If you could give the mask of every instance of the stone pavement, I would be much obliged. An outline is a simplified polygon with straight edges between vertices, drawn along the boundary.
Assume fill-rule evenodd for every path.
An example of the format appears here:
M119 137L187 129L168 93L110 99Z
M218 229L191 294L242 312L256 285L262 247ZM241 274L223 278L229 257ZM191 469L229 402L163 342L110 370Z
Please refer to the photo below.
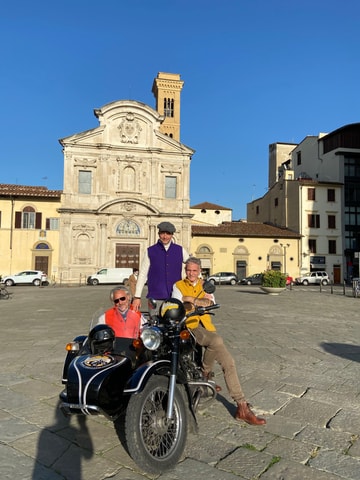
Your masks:
M108 307L107 297L110 287L12 287L12 300L0 300L1 349L0 354L0 478L16 480L99 480L107 478L126 480L160 479L165 480L196 480L201 478L227 480L249 479L274 480L360 480L360 324L359 317L360 299L353 298L350 290L326 287L295 287L277 296L265 295L258 287L236 286L217 287L216 297L221 306L213 320L235 358L244 391L256 412L266 416L266 426L255 427L233 420L235 407L226 391L220 369L216 368L216 381L224 388L214 404L198 416L199 435L189 435L184 459L172 470L157 476L150 476L139 470L119 442L112 423L100 417L66 419L57 408L66 343L78 334L86 333L92 314L102 306Z

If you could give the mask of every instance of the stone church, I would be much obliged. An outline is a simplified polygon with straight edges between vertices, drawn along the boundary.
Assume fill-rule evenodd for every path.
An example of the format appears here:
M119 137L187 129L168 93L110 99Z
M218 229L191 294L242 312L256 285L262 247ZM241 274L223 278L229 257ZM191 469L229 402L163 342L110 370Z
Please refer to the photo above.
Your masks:
M93 111L99 122L98 127L60 139L64 154L64 183L60 209L59 274L63 281L70 283L103 267L138 267L147 247L157 241L157 224L165 220L172 222L176 228L175 241L189 250L191 233L190 192L190 163L194 150L180 142L180 99L183 82L178 74L159 73L154 80L152 89L156 102L155 109L143 103L131 100L118 100Z

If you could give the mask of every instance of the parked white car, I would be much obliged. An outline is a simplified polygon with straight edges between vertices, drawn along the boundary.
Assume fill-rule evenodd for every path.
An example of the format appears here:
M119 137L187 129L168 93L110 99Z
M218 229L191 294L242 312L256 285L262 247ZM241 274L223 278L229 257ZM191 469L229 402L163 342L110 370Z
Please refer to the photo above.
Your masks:
M327 285L330 281L327 272L323 271L313 271L315 272L310 272L302 276L296 278L295 280L296 284L301 285L318 284Z
M35 286L40 286L40 284L47 282L47 276L44 272L40 271L30 270L25 270L13 275L6 275L2 278L2 282L7 286L10 286L24 284L31 284Z

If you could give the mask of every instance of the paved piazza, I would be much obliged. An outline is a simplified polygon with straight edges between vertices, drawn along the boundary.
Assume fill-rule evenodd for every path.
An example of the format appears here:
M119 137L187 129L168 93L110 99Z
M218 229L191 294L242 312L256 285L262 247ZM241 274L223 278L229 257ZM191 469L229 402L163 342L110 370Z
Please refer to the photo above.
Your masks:
M136 480L155 478L166 480L202 479L213 480L259 479L264 480L323 480L360 479L360 299L353 298L350 289L322 287L294 287L277 296L266 295L258 287L236 286L217 287L216 297L221 306L214 318L214 322L236 360L243 388L256 413L266 415L266 426L256 427L234 421L235 407L228 396L219 366L215 369L216 380L223 388L214 404L199 415L199 435L189 435L184 458L173 470L156 477L148 475L138 469L119 441L111 422L99 417L86 418L78 417L65 418L58 409L58 395L62 389L61 380L65 344L75 336L86 332L92 316L100 307L109 307L108 294L111 286L49 287L11 287L11 300L0 300L1 343L0 398L0 478L15 480L97 480L109 478L116 480Z

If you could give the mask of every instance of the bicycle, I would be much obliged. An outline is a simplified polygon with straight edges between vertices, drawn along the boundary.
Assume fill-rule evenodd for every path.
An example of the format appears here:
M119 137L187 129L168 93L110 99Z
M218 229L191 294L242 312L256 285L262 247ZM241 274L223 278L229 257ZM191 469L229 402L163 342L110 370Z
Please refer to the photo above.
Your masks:
M5 285L0 285L0 298L9 299L10 297L10 295Z
M360 281L357 277L357 279L353 279L352 286L353 291L353 295L356 299L357 298L360 296Z

